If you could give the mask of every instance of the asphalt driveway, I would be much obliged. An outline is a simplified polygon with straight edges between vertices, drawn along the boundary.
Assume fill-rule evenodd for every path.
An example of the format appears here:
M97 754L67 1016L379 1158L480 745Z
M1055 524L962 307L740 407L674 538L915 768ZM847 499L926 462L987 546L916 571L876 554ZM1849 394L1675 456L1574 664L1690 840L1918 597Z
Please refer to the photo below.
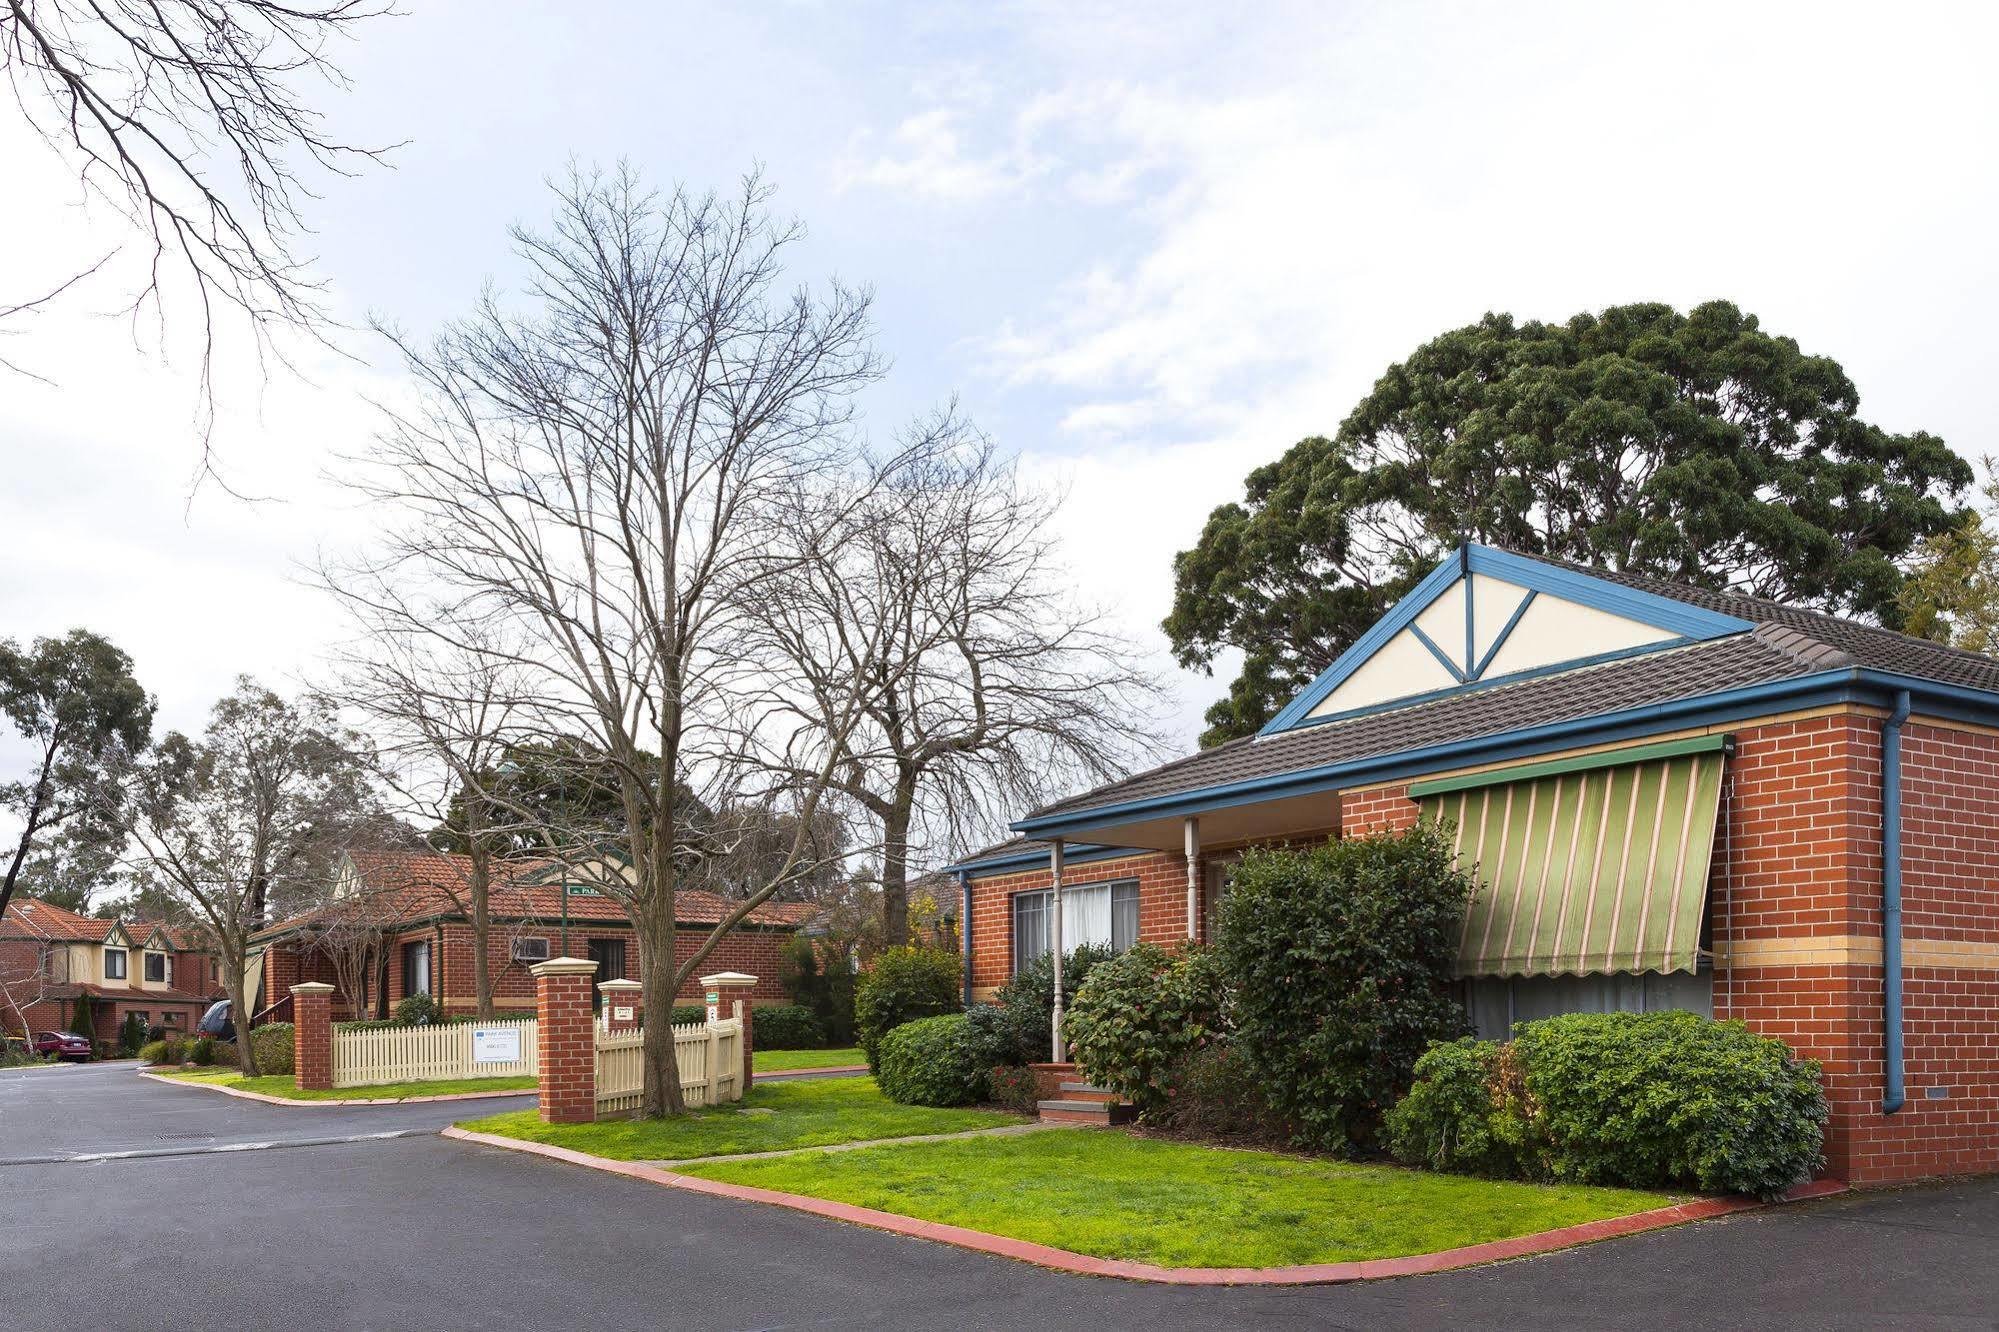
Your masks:
M27 1163L0 1166L0 1328L766 1328L795 1326L960 1328L1393 1327L1999 1327L1999 1183L1990 1181L1847 1198L1711 1222L1467 1272L1361 1286L1271 1290L1176 1289L1075 1277L774 1209L706 1198L431 1135L451 1118L511 1104L284 1109L146 1081L125 1067L0 1072L0 1159ZM176 1153L105 1157L107 1150Z

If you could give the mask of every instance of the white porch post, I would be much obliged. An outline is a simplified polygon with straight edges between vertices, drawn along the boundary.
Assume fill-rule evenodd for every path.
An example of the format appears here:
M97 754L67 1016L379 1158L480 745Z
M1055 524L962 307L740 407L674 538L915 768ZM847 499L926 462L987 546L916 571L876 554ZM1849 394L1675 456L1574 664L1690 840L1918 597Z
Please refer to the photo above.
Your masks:
M1062 1030L1064 1015L1063 988L1063 882L1064 844L1058 837L1051 842L1051 862L1052 916L1049 929L1053 963L1053 1023L1051 1063L1064 1063L1065 1051Z
M1184 844L1186 863L1186 881L1187 903L1186 936L1189 941L1196 940L1199 903L1199 853L1200 847L1198 817L1188 816L1183 820Z

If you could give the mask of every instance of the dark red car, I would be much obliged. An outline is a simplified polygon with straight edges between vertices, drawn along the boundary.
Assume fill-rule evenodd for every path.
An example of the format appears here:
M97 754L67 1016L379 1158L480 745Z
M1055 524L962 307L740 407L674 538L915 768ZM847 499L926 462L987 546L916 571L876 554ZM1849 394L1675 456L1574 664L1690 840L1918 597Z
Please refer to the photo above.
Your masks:
M92 1058L92 1043L86 1038L75 1033L46 1031L37 1034L32 1046L38 1054L63 1059L88 1060Z

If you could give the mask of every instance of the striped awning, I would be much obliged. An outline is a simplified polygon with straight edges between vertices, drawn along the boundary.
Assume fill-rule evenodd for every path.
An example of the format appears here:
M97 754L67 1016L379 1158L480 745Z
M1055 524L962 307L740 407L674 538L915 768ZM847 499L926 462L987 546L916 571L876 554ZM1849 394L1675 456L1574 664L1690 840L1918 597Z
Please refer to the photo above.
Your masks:
M1464 925L1458 969L1466 976L1521 976L1694 971L1715 832L1727 736L1709 736L1412 785L1424 818L1452 828L1460 865L1474 873L1479 885Z

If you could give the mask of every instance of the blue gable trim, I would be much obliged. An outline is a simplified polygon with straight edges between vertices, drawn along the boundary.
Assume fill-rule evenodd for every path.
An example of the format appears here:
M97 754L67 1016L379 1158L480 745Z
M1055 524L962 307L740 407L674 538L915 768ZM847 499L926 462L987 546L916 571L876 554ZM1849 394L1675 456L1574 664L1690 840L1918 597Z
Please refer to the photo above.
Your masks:
M1041 847L990 859L968 860L943 867L940 872L963 874L975 879L1048 867L1051 860L1050 848ZM1146 853L1143 848L1126 848L1094 844L1075 843L1066 845L1064 855L1065 864L1085 863Z
M1474 687L1535 596L1542 592L1673 633L1682 641L1699 641L1748 631L1754 626L1748 621L1638 590L1491 547L1469 543L1447 558L1262 728L1260 735L1276 734L1306 723L1310 713L1403 628L1415 629L1414 620L1452 586L1474 572L1524 588L1526 594L1482 660L1473 661L1474 613L1468 584L1466 600L1466 659L1458 665L1426 634L1417 629L1417 636L1461 684L1456 688Z

